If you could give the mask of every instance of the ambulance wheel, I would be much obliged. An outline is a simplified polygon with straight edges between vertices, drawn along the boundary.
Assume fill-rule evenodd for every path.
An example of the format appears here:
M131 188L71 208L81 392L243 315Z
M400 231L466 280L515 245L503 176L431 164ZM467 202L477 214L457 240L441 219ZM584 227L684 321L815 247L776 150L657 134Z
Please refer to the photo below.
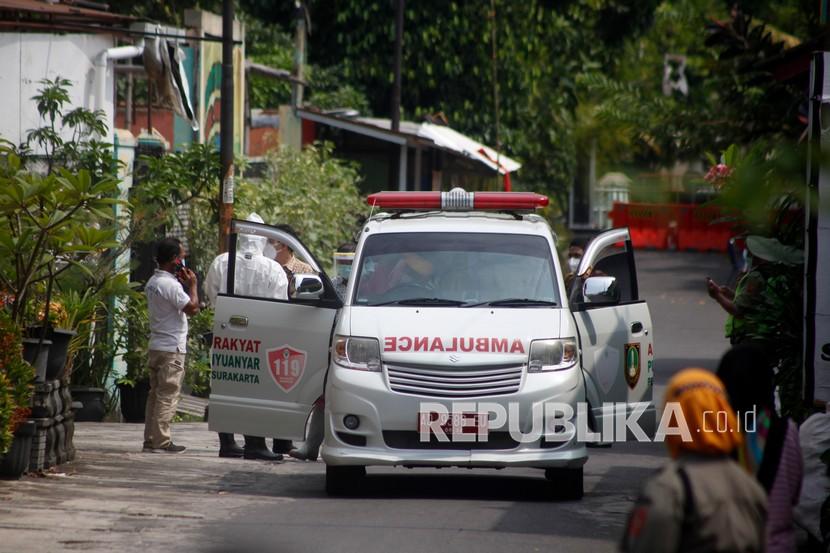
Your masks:
M545 477L550 482L552 496L556 499L573 500L577 500L583 498L583 467L576 468L547 468L545 471Z
M353 495L360 491L366 475L366 471L365 466L338 466L326 465L326 491L329 496L348 496Z

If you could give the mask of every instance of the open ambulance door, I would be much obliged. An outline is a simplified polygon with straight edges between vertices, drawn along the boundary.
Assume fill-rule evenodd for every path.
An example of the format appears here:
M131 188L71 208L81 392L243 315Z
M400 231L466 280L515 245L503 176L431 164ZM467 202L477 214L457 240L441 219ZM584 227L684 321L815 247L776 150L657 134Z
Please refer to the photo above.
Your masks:
M570 291L570 305L577 326L582 368L584 372L587 398L590 408L592 429L597 432L614 429L614 438L619 441L613 419L615 407L619 417L641 411L638 423L647 437L653 437L656 426L656 416L652 398L654 362L652 321L647 303L639 297L634 254L628 229L624 228L603 232L588 244ZM628 439L633 437L629 430Z
M271 226L245 221L233 221L231 230L226 293L220 293L216 299L211 352L211 390L209 406L209 429L216 431L286 439L304 440L306 422L314 403L323 393L325 375L329 364L329 346L336 315L342 304L321 265L301 242L291 234ZM319 277L295 277L295 282L301 281L291 299L272 299L240 294L246 287L236 276L238 263L244 263L241 252L237 258L237 244L249 236L262 237L289 245L297 257L311 265Z

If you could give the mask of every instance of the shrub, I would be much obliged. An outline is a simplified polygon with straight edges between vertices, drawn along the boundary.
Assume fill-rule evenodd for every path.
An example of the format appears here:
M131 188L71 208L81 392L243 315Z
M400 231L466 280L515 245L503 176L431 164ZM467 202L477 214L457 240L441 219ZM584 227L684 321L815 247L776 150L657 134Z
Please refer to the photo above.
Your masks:
M267 224L289 224L297 231L304 244L329 268L333 253L340 244L352 240L355 232L367 210L361 199L357 186L359 178L356 168L351 165L332 157L332 145L327 143L319 143L297 151L287 146L268 154L266 178L258 182L251 181L240 183L236 208L237 218L243 218L253 211L257 212Z
M21 333L19 328L12 320L8 310L4 307L0 307L0 454L4 454L11 445L13 434L18 425L28 417L32 390L32 383L35 376L33 368L22 359L22 352Z
M753 234L776 239L783 245L798 250L803 249L805 231L803 171L806 151L787 144L773 145L759 141L743 151L734 145L726 149L718 159L709 155L713 167L707 175L708 180L719 189L719 194L713 203L741 215L741 220L736 222L736 234ZM763 270L766 286L757 299L757 308L746 320L748 338L768 346L775 368L782 413L797 420L802 420L806 414L803 392L802 371L803 325L803 266L784 263L766 263Z

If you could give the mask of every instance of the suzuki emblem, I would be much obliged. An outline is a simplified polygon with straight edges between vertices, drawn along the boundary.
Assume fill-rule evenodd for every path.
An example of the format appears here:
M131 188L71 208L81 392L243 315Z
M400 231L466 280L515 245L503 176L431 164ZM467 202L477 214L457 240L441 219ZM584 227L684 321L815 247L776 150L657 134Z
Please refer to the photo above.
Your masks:
M454 355L450 355L449 357L449 361L453 363L457 363L459 360L458 356Z

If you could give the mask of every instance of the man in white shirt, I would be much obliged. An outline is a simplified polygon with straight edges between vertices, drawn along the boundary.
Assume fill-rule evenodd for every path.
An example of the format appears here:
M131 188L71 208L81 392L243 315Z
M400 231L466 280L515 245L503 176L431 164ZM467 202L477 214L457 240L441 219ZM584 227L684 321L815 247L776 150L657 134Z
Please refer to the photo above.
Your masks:
M156 256L157 268L145 287L148 305L150 336L148 348L148 364L150 376L150 390L146 405L144 441L143 451L157 453L179 453L185 450L184 446L174 444L171 439L170 426L175 413L183 377L188 327L187 317L199 312L199 304L196 275L184 266L185 251L178 239L167 237L158 244Z

